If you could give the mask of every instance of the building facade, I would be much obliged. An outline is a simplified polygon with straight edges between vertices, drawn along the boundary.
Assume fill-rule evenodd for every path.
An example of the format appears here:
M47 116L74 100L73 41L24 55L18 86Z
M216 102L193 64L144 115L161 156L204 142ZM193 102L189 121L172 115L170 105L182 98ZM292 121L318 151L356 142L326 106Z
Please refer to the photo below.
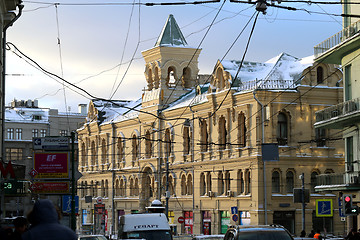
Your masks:
M86 104L79 105L79 112L60 112L56 109L43 108L39 107L37 100L13 100L10 105L6 108L5 117L5 131L6 135L4 140L5 156L6 162L10 161L15 168L16 174L16 178L20 180L31 180L29 173L33 167L33 138L51 136L70 136L71 131L74 131L84 124L86 117ZM25 215L32 209L32 204L31 200L46 196L34 196L28 195L21 197L4 196L4 217L20 216ZM54 199L54 203L61 207L60 199Z
M79 171L84 175L78 183L79 207L78 229L109 234L116 234L119 216L123 214L146 211L146 207L155 199L162 200L175 234L220 234L225 232L229 224L281 224L298 236L303 228L301 220L305 219L305 231L326 226L328 232L343 234L344 225L337 216L337 198L335 194L315 193L316 176L320 174L338 173L344 169L344 149L342 138L333 130L318 131L314 130L315 112L342 102L342 73L335 64L322 64L314 66L311 58L301 59L283 53L264 63L232 61L217 61L212 74L199 76L198 59L201 49L189 47L174 18L170 15L154 47L142 53L145 61L145 76L147 88L139 99L132 101L90 101L86 124L78 131L79 149ZM293 201L293 188L302 188L302 181L298 178L304 173L305 188L310 190L310 200L306 207L304 219L302 216L302 205ZM324 217L316 214L316 200L326 199L333 203L333 215ZM262 155L262 146L270 142L278 146L279 161ZM97 211L100 203L104 211Z
M360 122L360 85L357 79L360 75L360 32L360 22L355 15L360 13L359 1L346 1L343 5L343 12L345 16L343 22L343 29L325 41L314 47L316 59L315 59L318 64L328 63L341 65L343 74L344 97L342 102L332 107L326 108L316 113L316 120L315 127L318 129L335 129L342 132L342 136L345 141L345 167L342 173L338 174L334 174L330 177L320 176L318 184L317 191L332 191L341 197L344 194L349 194L353 196L352 203L357 206L360 202L360 177L359 173L360 169L360 146L359 148L360 140L359 132ZM356 215L347 217L347 230L353 227L357 229L360 227L360 218Z

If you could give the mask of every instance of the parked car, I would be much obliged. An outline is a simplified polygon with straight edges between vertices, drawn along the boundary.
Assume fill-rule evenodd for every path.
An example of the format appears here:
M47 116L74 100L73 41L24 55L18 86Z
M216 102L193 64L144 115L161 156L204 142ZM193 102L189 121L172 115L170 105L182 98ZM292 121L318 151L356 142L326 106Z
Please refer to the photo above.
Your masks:
M192 240L223 240L225 235L221 234L219 235L201 235L193 236Z
M80 235L79 237L78 235L78 240L108 240L105 236L101 235Z
M270 240L294 240L290 233L283 227L280 225L264 225L250 226L237 225L233 226L230 226L227 231L225 235L224 240L265 240L263 239Z

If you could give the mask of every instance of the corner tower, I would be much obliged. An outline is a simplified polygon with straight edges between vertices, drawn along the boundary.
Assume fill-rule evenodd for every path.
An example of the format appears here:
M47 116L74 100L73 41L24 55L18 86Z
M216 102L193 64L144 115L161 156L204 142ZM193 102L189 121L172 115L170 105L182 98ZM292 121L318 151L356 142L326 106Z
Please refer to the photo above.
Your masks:
M163 108L180 97L183 93L187 92L195 87L197 83L197 76L199 71L198 66L198 59L201 49L189 47L173 15L170 14L153 48L142 52L142 54L146 63L145 68L145 75L147 82L147 88L143 96L143 107L151 106L155 104L160 106L158 108Z

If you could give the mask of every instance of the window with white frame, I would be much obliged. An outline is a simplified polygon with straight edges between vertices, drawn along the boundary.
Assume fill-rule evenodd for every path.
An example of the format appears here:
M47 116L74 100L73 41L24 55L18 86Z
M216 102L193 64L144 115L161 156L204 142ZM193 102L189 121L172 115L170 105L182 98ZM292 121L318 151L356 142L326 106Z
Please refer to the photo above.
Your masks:
M38 133L39 133L38 129L32 129L32 137L38 137Z
M12 128L8 128L7 131L7 139L14 139L14 129Z
M15 137L15 139L20 140L22 139L22 128L17 128L15 134L16 132Z

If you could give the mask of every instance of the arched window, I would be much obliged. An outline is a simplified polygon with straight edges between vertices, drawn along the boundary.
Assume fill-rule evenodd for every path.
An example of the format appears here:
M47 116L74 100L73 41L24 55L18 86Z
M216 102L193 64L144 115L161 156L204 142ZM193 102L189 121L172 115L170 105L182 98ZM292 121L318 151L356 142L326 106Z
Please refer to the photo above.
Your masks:
M150 67L148 70L148 80L147 78L148 84L148 90L152 90L153 86L153 84L152 71Z
M91 144L91 164L93 169L91 170L95 170L96 160L97 153L96 152L95 141L92 141Z
M212 191L212 185L211 172L208 172L206 178L206 182L207 192Z
M103 179L101 182L101 196L104 197L106 196L105 189L105 184Z
M250 194L251 192L251 174L250 170L247 169L245 172L245 190L246 194Z
M224 89L225 85L223 74L223 72L222 68L218 68L217 71L216 78L217 76L218 86L217 86L220 90Z
M207 152L208 150L208 138L207 125L206 120L202 119L204 120L200 120L200 124L201 140L200 138L201 150L203 152Z
M205 174L203 173L201 173L200 178L200 195L203 196L206 194L206 189Z
M117 167L119 168L122 166L120 165L124 166L125 165L120 164L124 161L125 161L124 146L124 145L123 141L121 137L119 137L117 141L117 150L118 158Z
M184 151L184 155L188 155L190 152L190 127L184 126L183 133L183 139L184 143L183 141Z
M109 188L108 181L106 178L105 183L105 195L104 195L106 198L109 197Z
M191 87L190 79L191 73L191 69L188 67L187 67L183 69L182 80L182 85L184 88L188 88Z
M139 152L138 145L138 140L136 135L134 134L132 137L132 166L134 166L136 161L137 161Z
M288 125L287 116L283 113L279 113L278 117L277 136L277 140L279 145L287 145L288 141Z
M228 191L231 189L231 182L230 173L231 172L227 171L225 173L225 190Z
M181 195L186 195L187 191L186 180L186 176L184 175L182 175L181 180Z
M107 163L107 149L106 140L104 139L102 139L101 152L101 164L103 165ZM104 170L104 165L103 168Z
M242 170L238 170L237 177L237 190L238 194L243 194L245 189L243 188L245 188L244 179L243 172Z
M241 112L238 117L238 141L239 147L245 147L246 145L246 119L244 113Z
M311 192L314 193L315 191L315 187L317 184L316 178L318 174L318 172L314 171L311 173L310 186L311 184Z
M87 166L86 159L86 150L84 141L81 145L81 167L83 167Z
M171 141L171 133L170 128L167 128L165 131L165 155L167 156L171 156L171 150L172 146Z
M129 187L130 189L129 190L130 196L134 196L135 195L134 192L135 188L134 184L134 180L132 177L129 181Z
M125 190L126 192L125 182L123 178L121 178L120 181L120 196L125 197Z
M190 173L187 178L187 195L192 195L193 193L193 187L192 180L192 176Z
M277 171L273 171L272 176L272 193L280 193L280 173Z
M224 116L221 116L219 119L219 149L222 150L226 149L227 135L226 125L226 121Z
M138 178L135 179L134 188L134 195L137 196L139 195L139 182Z
M174 181L172 176L170 174L169 179L169 189L170 195L174 195L175 194L174 185Z
M145 136L145 148L146 158L151 158L152 156L152 146L151 135L149 131L146 131Z
M120 186L119 179L116 179L115 182L115 194L116 196L120 196Z
M223 195L224 193L224 179L223 172L219 171L221 172L218 172L218 193L219 195Z
M292 171L288 171L286 174L286 192L289 193L293 193L294 185L294 173Z
M168 68L168 72L167 79L168 87L176 87L177 82L175 81L177 81L176 78L176 72L174 67L170 67Z
M319 84L323 83L324 79L324 76L323 69L320 65L318 68L317 66L317 84Z

